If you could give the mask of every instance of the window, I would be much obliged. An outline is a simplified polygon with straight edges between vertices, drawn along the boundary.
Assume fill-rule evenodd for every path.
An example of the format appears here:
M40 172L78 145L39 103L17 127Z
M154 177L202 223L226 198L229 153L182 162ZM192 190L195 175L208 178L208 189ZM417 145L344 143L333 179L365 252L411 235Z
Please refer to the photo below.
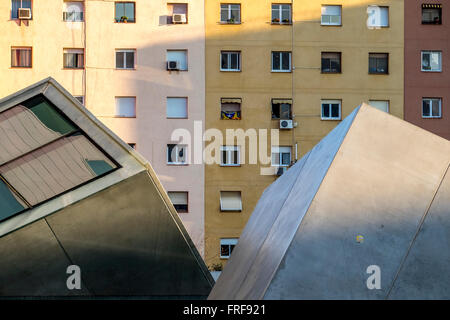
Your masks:
M221 98L221 119L224 120L241 120L241 106L242 102L241 98Z
M423 98L422 103L422 117L425 118L441 118L442 99L440 98Z
M240 147L238 146L221 146L221 166L239 166L240 164Z
M220 258L223 259L229 259L233 250L237 244L238 243L238 239L236 238L230 238L226 239L220 239Z
M290 72L291 70L291 52L272 52L272 72Z
M74 98L78 100L83 106L84 104L84 96L80 95L82 96L74 96Z
M170 164L174 164L178 165L187 164L187 145L168 144L167 147L167 163Z
M322 73L341 73L341 53L339 52L322 52L321 59L321 69Z
M370 28L374 28L389 27L389 9L388 7L378 6L369 6L367 10L368 14L367 26Z
M388 53L369 53L369 74L388 74Z
M115 54L116 56L116 69L135 69L135 50L133 49L119 49L121 50L116 50Z
M188 4L186 3L169 3L167 6L168 9L167 24L188 23Z
M222 51L221 54L221 71L240 71L240 65L241 53L239 52L234 52Z
M63 21L70 22L79 22L83 21L84 5L82 1L64 1L63 4Z
M128 143L128 145L132 148L136 150L136 143Z
M382 111L389 113L389 101L379 100L369 100L369 105L370 105Z
M12 47L11 50L11 67L30 68L32 67L32 48L30 47Z
M64 68L79 69L83 69L84 67L84 49L64 49L63 51L64 63Z
M19 8L27 8L31 10L32 8L32 1L30 0L12 0L11 13L11 19L18 19L18 12Z
M2 148L0 155L0 221L40 204L85 183L110 172L117 168L117 164L101 151L86 137L82 131L63 115L46 99L41 94L3 111L0 115L0 132L9 132L0 136L0 144Z
M272 161L271 165L274 166L281 167L285 167L290 166L291 162L291 147L273 146L271 151L272 153Z
M168 63L171 62L175 61L177 63L177 67L176 70L184 71L188 70L187 51L188 50L167 50L166 57Z
M135 2L115 2L115 22L125 23L130 22L134 23L135 21Z
M341 6L339 5L323 5L321 9L321 25L331 25L340 26L341 24Z
M234 24L238 24L241 22L240 11L240 4L221 4L221 23Z
M421 56L422 61L422 65L421 70L423 71L436 72L440 72L442 71L441 58L441 52L439 51L422 51Z
M438 25L442 24L442 5L440 4L422 4L422 24L438 24Z
M220 194L220 207L221 211L242 211L241 191L221 191Z
M324 100L321 102L322 110L322 114L321 116L322 120L340 120L341 118L341 101L339 100Z
M187 213L188 211L188 192L168 192L168 195L178 213Z
M116 97L115 99L115 103L116 107L115 114L116 117L132 117L130 118L136 117L136 98L134 97Z
M291 22L291 5L289 4L272 4L272 23L275 24L290 24Z
M292 105L292 99L272 99L272 119L281 119L285 120L292 119L292 111L291 113Z
M177 118L184 119L188 118L187 103L187 98L185 97L168 97L167 100L167 118Z

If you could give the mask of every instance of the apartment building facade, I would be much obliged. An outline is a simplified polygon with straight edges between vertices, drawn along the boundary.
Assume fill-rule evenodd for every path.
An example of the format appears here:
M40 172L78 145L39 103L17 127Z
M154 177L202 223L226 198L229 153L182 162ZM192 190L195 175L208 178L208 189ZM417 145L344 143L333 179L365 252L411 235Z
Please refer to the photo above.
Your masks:
M403 99L404 1L394 0L367 1L363 0L319 1L302 0L288 1L279 0L263 1L210 0L205 3L206 57L206 129L218 128L225 137L227 129L279 129L279 141L272 142L269 137L266 147L269 164L249 164L249 138L244 145L236 140L222 143L220 164L206 164L205 169L205 257L207 265L225 264L238 240L240 234L263 191L280 174L306 153L356 107L362 102L366 102L403 119ZM262 174L261 168L272 167L272 175Z
M425 129L450 140L450 115L447 107L450 100L450 72L448 68L450 64L450 43L449 39L450 33L450 13L448 4L444 1L424 1L414 0L405 5L405 93L404 112L406 120Z
M204 169L202 164L188 164L189 147L175 148L171 133L180 127L192 132L195 121L204 122L204 51L204 0L194 0L148 1L144 0L126 1L48 1L12 0L0 2L1 29L0 46L0 96L5 96L49 76L53 77L82 102L94 115L151 162L161 181L175 205L184 224L200 253L203 254L204 224Z

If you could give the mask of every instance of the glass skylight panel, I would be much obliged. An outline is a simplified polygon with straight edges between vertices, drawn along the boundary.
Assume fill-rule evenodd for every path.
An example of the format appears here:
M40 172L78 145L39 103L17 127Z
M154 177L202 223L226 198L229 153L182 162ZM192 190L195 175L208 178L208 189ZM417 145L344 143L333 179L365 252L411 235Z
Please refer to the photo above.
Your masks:
M107 173L117 168L116 164L87 138L78 128L67 119L42 96L38 96L0 113L0 221L37 205Z

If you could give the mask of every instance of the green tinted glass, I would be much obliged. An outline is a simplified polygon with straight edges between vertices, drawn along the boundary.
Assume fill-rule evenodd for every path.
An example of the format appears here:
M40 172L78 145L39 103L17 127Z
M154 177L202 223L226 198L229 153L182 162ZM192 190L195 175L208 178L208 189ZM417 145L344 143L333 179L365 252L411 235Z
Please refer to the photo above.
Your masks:
M5 183L1 180L0 181L0 221L19 212L24 210L25 208L15 197Z
M112 170L114 168L105 161L103 160L86 160L89 165L96 175L99 176L103 174Z

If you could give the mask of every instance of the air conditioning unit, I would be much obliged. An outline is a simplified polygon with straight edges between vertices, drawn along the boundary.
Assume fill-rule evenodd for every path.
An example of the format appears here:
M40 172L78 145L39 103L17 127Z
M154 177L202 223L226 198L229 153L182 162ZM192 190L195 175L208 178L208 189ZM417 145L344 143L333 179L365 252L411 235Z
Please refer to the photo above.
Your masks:
M167 70L179 70L179 62L177 61L167 61Z
M30 20L31 18L31 9L27 8L19 8L18 11L18 18L21 19L26 20Z
M276 169L276 174L277 176L281 176L283 174L287 171L287 167L278 167L277 171Z
M175 23L186 23L186 14L173 14L172 18L172 22Z
M280 120L280 124L279 128L282 129L292 129L293 127L293 120Z

